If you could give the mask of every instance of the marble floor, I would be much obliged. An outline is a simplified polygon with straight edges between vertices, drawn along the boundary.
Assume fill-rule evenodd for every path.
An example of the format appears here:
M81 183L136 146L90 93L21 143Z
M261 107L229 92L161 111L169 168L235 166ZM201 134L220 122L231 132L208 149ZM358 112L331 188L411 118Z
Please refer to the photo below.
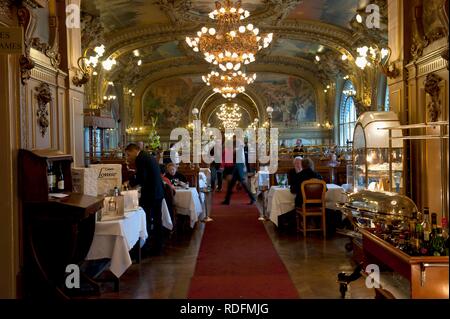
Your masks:
M339 286L336 281L338 272L350 272L355 268L350 254L346 252L344 246L349 240L339 235L324 240L318 235L310 233L306 239L291 230L279 229L270 221L264 221L264 226L282 260L286 266L301 299L340 299ZM167 240L163 255L144 258L140 264L133 264L121 278L119 292L114 292L112 283L102 283L102 293L99 298L155 299L153 298L168 299L172 298L183 299L187 296L191 278L193 274L205 224L199 222L192 231L185 231L183 235L171 238ZM373 291L365 287L364 279L361 278L349 285L346 298L359 299L374 298Z

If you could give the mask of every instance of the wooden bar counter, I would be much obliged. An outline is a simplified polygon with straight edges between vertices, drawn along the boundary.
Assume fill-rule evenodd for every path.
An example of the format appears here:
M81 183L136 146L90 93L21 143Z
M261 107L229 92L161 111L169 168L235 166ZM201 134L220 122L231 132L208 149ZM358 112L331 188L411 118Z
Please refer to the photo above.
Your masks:
M449 299L449 256L411 256L403 252L365 229L359 229L363 237L364 264L376 264L382 267L386 267L405 278L410 283L409 288L409 298L414 299Z

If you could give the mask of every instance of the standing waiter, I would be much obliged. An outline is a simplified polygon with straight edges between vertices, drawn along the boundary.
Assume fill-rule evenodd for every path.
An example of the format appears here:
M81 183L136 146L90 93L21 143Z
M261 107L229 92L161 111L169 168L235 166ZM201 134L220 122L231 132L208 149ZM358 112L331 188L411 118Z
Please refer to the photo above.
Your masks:
M137 185L141 185L141 195L139 201L139 203L146 213L147 219L147 229L150 237L153 235L154 241L153 243L147 246L147 248L151 254L159 255L162 251L162 219L161 208L164 195L163 183L161 178L159 166L155 158L146 152L141 150L138 145L132 143L127 146L125 150L127 158L130 162L135 164L136 174L130 179L129 183L132 187Z

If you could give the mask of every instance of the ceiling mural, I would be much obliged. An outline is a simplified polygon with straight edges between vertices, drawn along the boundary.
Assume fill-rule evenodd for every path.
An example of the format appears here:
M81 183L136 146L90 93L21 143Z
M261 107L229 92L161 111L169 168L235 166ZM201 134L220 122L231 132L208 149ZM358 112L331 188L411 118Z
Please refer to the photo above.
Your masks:
M313 1L303 1L288 14L287 19L298 19L317 20L347 28L351 19L355 16L356 9L366 6L370 1L364 0L315 0Z
M162 130L185 125L190 117L189 110L199 91L206 89L200 75L208 73L208 66L202 57L190 51L184 40L186 36L192 36L201 26L211 22L207 14L215 9L214 0L84 0L81 8L99 22L99 29L108 53L117 59L117 64L105 79L121 85L137 93L132 105L135 110L134 124L149 125L158 117L157 128ZM251 22L265 32L273 32L275 41L266 51L256 57L255 63L249 66L248 70L257 73L256 83L252 84L248 88L262 104L274 107L273 122L280 127L295 128L307 123L320 121L322 116L317 111L329 106L322 105L324 88L344 76L349 75L354 67L353 59L341 61L342 52L355 57L356 32L349 23L355 19L356 12L368 3L386 0L242 0L242 7L251 13ZM139 57L134 53L138 47ZM205 101L198 101L199 105Z
M308 58L315 55L318 52L323 52L325 48L323 45L316 43L312 43L295 40L287 39L278 39L271 51L270 54L273 55L287 56Z
M143 115L144 125L148 125L152 122L152 118L157 120L157 129L166 129L185 126L189 117L189 103L198 91L205 85L199 76L185 76L183 77L173 77L158 81L152 84L148 89L143 98Z
M161 11L158 5L151 4L154 1L144 0L129 0L125 1L99 0L91 0L87 1L82 1L82 10L92 13L100 14L102 24L106 32L110 32L115 30L127 28L138 25L147 25L157 23L167 23L170 21L166 15Z
M281 126L288 127L297 126L302 122L312 122L316 121L316 101L314 88L307 82L301 78L272 73L260 73L254 85L256 91L261 92L265 97L269 105L274 109L273 114L273 122L275 126Z
M152 61L171 58L179 57L184 56L179 47L179 41L173 41L162 44L152 50L150 49L148 54L146 54L146 60L148 61Z

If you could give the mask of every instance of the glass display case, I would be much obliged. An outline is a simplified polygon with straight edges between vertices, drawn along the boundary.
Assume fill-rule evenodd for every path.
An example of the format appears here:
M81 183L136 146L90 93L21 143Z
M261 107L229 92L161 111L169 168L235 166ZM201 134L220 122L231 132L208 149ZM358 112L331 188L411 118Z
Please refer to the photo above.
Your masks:
M359 117L354 131L353 148L353 174L354 178L353 189L355 191L366 189L377 191L389 191L404 194L403 163L403 141L397 138L402 136L401 130L389 130L385 128L399 126L400 124L397 115L393 112L365 112Z

